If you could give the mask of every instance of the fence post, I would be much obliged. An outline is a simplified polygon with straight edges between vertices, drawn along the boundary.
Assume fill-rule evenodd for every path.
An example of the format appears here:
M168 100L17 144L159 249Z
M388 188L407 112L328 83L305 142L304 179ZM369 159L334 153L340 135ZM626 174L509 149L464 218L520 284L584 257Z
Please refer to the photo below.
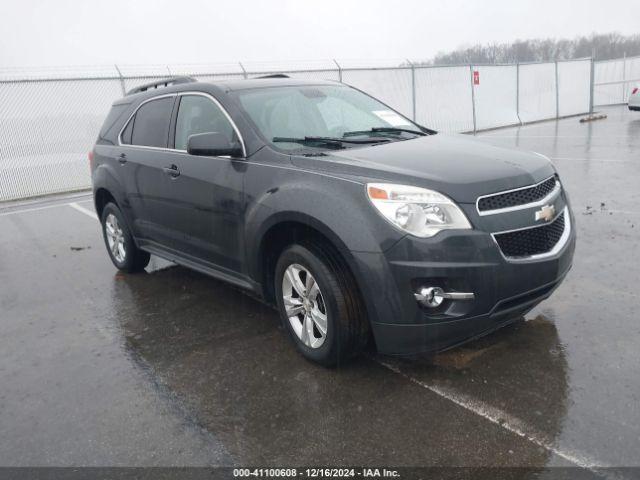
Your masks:
M593 115L594 109L594 80L595 76L594 69L595 64L593 54L591 58L590 69L590 86L589 109L589 115Z
M244 78L247 79L248 77L247 71L245 69L242 63L240 62L238 62L239 65L242 70Z
M333 61L337 67L338 69L339 82L342 83L342 69L340 65L335 58Z
M556 115L556 119L560 118L559 117L559 81L558 66L558 62L559 61L555 60L555 85Z
M519 89L520 81L520 64L518 61L516 64L516 112L519 123L522 125L522 121L520 117L520 102L519 95L520 87Z
M411 70L411 76L412 98L412 120L416 122L416 94L415 71L415 67L413 63L409 60L405 60L409 63Z
M626 52L623 52L623 67L622 78L623 82L622 83L622 103L626 103Z
M124 81L124 79L120 70L117 65L118 64L114 64L114 66L118 74L120 81L123 97L124 96L126 95L126 89Z
M475 92L474 85L473 65L469 65L470 75L471 98L472 102L473 125L473 130L474 134L477 132L476 117Z

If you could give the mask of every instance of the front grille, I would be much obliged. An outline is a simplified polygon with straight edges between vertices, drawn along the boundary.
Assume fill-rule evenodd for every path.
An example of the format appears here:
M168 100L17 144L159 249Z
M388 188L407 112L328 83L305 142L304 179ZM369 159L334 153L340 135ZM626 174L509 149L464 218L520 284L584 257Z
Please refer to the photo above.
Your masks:
M481 212L502 209L532 203L540 200L544 198L552 192L556 184L556 177L554 176L539 184L526 188L504 193L499 193L494 195L482 197L478 201L478 210Z
M507 257L526 257L545 253L550 251L558 243L564 231L565 225L564 211L552 222L544 226L536 227L510 232L494 234L495 239L503 254Z

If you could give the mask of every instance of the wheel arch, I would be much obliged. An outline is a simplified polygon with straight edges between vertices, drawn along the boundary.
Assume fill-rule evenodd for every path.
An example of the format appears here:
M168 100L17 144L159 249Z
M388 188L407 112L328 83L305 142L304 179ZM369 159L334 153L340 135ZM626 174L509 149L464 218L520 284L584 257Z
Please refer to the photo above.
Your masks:
M326 246L349 271L353 277L362 299L362 290L356 264L350 251L337 234L325 224L310 216L297 212L282 212L271 217L268 222L264 223L256 239L255 245L248 250L254 252L250 261L251 271L251 276L261 283L263 297L270 302L274 302L273 274L277 260L283 250L288 246L295 243L302 243L306 241L314 241L319 242Z
M100 219L105 206L109 203L115 203L120 209L120 206L115 198L111 192L107 188L103 187L99 187L95 190L94 197L94 204L97 216Z
M131 213L126 200L125 190L123 185L117 174L109 164L103 163L96 168L92 174L93 195L94 207L100 220L102 212L107 203L112 202L116 204L122 213L125 221L128 227L135 237L135 232L133 228L133 219L130 217Z

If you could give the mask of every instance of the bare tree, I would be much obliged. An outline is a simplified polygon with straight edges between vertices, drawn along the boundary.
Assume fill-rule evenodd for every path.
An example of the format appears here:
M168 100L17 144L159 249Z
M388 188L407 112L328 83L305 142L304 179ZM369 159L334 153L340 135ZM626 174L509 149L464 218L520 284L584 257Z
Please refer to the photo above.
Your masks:
M597 34L569 39L537 39L519 40L509 43L466 46L449 53L440 52L431 60L417 63L427 65L431 64L440 65L467 64L473 63L481 64L551 61L590 57L594 51L596 60L603 60L622 57L624 55L631 56L640 55L640 34L626 36L615 32L604 34Z

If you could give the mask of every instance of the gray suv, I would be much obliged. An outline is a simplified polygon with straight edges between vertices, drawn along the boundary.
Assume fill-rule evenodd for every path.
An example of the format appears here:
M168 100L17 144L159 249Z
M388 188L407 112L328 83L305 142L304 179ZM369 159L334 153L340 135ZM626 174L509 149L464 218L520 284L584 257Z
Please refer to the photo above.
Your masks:
M91 166L95 204L108 252L117 269L133 272L145 269L151 253L256 293L276 306L296 348L307 358L327 366L338 365L370 343L381 353L400 355L443 350L494 330L520 317L553 292L570 269L575 245L575 232L568 197L551 162L540 154L494 147L465 136L444 134L421 126L359 90L336 82L295 80L281 75L254 79L202 83L186 77L169 79L139 87L114 103L94 147Z

